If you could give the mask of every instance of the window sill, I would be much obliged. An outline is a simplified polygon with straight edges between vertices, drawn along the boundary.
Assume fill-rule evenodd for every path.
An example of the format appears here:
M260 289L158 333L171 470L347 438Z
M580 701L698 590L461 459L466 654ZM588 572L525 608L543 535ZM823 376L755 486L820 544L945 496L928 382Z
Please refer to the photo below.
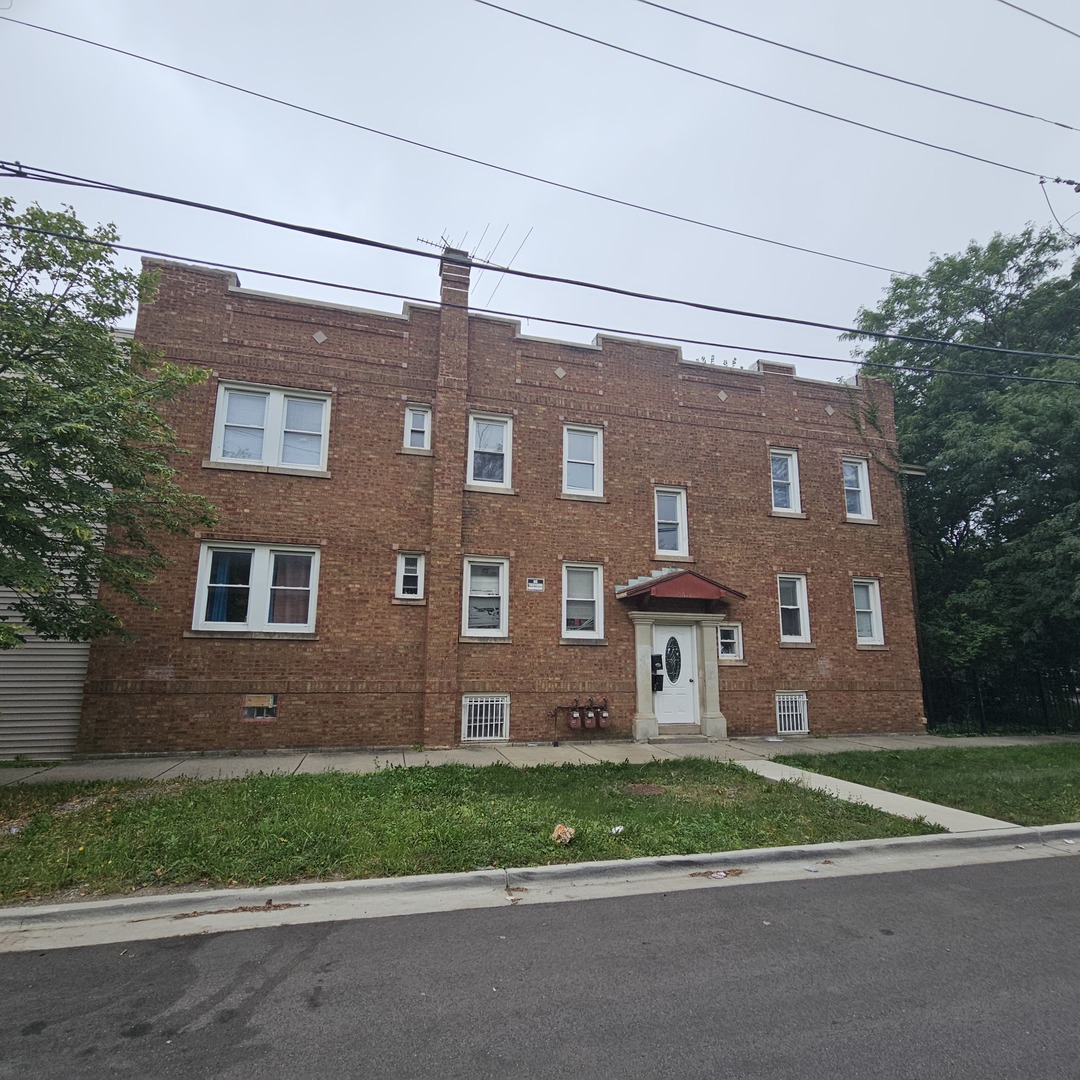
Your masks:
M403 447L396 451L400 454L410 456L421 456L430 457L434 456L432 449L428 448Z
M473 484L465 484L464 491L500 495L510 495L514 496L518 495L518 490L511 487L490 486Z
M423 597L418 598L396 597L391 600L392 605L407 606L427 606L427 599Z
M882 524L878 519L868 518L844 517L844 523L858 525L865 525L878 526Z
M816 645L810 642L785 642L783 641L778 644L781 649L812 649L816 648Z
M883 643L857 643L855 647L857 651L888 651L890 647Z
M472 636L460 635L458 641L462 644L508 644L512 643L512 638L508 636Z
M560 640L560 645L569 646L575 646L596 647L600 646L605 647L608 645L608 640L601 638L588 638L562 637Z
M749 666L747 661L742 659L719 657L718 662L719 666L726 667L742 667Z
M610 501L606 496L561 492L559 498L564 500L597 503L607 503Z
M658 553L653 555L650 561L664 563L685 563L689 564L696 563L696 559L688 555L668 554Z
M769 511L769 516L779 518L797 519L804 520L807 518L806 512L796 511L779 510L775 508Z
M318 634L314 632L270 632L219 630L204 630L192 629L183 631L183 638L205 638L221 640L292 640L315 641L319 640Z
M203 468L232 471L252 472L270 474L312 477L317 478L331 478L331 471L324 470L308 469L285 466L276 466L239 462L232 462L205 460L201 463Z

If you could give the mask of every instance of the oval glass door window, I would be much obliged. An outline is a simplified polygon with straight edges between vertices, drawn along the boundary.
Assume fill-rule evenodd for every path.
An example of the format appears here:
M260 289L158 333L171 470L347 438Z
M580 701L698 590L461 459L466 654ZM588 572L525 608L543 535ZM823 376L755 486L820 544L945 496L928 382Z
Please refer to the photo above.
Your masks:
M681 672L681 651L678 640L673 636L668 639L665 650L665 666L669 682L674 685L678 682Z

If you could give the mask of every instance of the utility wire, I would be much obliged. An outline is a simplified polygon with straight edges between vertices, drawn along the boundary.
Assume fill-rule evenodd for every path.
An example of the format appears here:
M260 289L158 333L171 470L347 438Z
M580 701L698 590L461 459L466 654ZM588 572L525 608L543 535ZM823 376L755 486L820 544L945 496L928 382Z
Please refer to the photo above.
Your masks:
M599 192L488 161L356 122L194 71L96 41L11 17L0 15L0 20L37 30L94 47L231 90L264 101L386 139L557 189L664 218L782 248L900 276L915 276L910 273L881 265L759 235Z
M946 153L1038 179L1050 175L1045 172L1037 172L899 133L783 98L642 53L499 5L488 0L473 0L481 5L576 38L701 79L852 126Z
M561 276L495 265L472 259L467 253L453 254L431 252L337 231L287 222L228 208L122 186L0 160L0 176L131 195L194 208L271 226L294 232L427 259L443 260L530 280L570 286L635 299L680 306L713 313L826 330L863 337L997 354L1044 359L1080 360L1080 356L1021 350L873 331L812 320L726 307L705 302L672 297Z
M1007 0L998 0L1004 5L1060 30L1076 38L1080 38L1080 33L1063 26Z
M767 38L717 22L650 0L638 0L641 4L733 34L851 70L969 103L1021 117L1035 120L1074 132L1080 131L1072 125L1020 110L932 86L916 81L885 73Z
M863 359L834 357L638 331L534 315L483 308L442 301L439 306L479 315L584 329L631 338L684 344L799 359L803 359L918 374L941 374L991 379L1001 381L1043 383L1080 387L1080 381L1001 373L923 366L884 364ZM82 236L0 222L0 226L13 231L91 244L116 251L133 253L180 263L190 264L375 296L396 299L429 307L433 306L430 299L394 292L184 256ZM568 341L568 347L582 347Z

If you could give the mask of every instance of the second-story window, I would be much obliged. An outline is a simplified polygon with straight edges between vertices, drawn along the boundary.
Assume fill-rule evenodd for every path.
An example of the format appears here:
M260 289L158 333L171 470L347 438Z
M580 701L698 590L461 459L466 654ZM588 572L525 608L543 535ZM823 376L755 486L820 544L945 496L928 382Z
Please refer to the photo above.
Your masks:
M326 468L329 396L299 391L224 383L219 385L211 457L213 461L317 470Z
M866 458L853 458L842 459L842 467L846 514L848 519L861 520L868 520L872 518L872 512L870 498L868 463Z
M682 488L656 487L655 492L655 511L656 555L662 555L685 556L689 555L686 501L686 491Z
M563 440L563 493L572 495L603 496L603 428L565 425Z
M771 489L772 507L773 511L797 513L801 511L801 502L799 486L798 455L794 450L775 450L770 451Z
M511 487L512 420L507 417L472 415L470 419L468 457L468 483L492 487Z
M431 406L421 405L408 404L405 411L404 447L409 449L422 450L428 450L431 446Z

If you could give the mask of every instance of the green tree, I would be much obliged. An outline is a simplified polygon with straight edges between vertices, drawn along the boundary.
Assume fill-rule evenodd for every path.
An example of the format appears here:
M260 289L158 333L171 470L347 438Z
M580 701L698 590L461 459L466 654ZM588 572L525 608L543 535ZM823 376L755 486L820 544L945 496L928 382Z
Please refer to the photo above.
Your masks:
M0 199L0 586L15 590L14 615L0 621L0 650L20 646L28 628L44 638L82 640L124 632L120 620L98 596L99 583L111 595L146 604L140 590L166 562L153 541L163 532L182 533L214 518L209 503L178 488L169 456L177 450L173 433L158 414L159 407L205 375L161 362L135 342L116 336L113 326L153 293L153 280L116 267L105 244L118 238L112 225L87 229L68 208L56 213L33 206L16 215L13 199Z
M914 554L924 666L931 671L974 670L985 676L1004 678L1012 667L1076 667L1080 658L1080 362L882 341L858 349L872 375L887 379L894 387L900 460L927 467L927 476L904 481ZM1060 234L1028 228L1016 236L995 235L984 247L973 243L960 254L934 258L923 275L894 279L875 310L860 310L856 326L862 329L1044 353L1080 355L1080 260L1067 275L1059 272L1070 246ZM991 377L1007 375L1066 381L1027 382Z

